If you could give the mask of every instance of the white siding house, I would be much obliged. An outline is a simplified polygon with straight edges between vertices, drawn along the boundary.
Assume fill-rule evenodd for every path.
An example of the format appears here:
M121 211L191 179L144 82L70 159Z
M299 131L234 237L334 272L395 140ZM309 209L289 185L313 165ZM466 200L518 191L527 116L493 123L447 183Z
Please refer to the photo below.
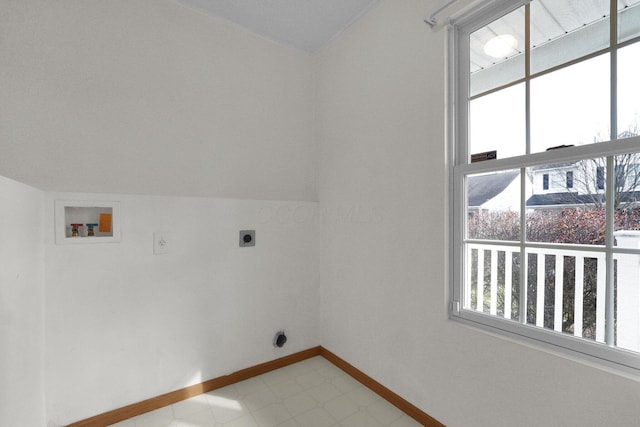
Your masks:
M469 212L478 211L516 211L520 209L520 176L519 171L508 171L504 172L479 175L470 177L467 182L467 189L468 199L467 203ZM527 186L527 192L526 199L530 196L531 186Z

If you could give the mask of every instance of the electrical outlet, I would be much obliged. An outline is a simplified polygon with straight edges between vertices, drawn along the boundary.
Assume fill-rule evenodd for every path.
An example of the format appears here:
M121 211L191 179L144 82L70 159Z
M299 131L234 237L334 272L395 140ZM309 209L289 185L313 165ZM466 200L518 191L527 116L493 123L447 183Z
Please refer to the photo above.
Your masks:
M166 254L169 252L168 247L169 237L168 233L164 232L154 232L154 254Z
M241 230L239 233L239 246L242 247L248 247L255 246L255 230Z

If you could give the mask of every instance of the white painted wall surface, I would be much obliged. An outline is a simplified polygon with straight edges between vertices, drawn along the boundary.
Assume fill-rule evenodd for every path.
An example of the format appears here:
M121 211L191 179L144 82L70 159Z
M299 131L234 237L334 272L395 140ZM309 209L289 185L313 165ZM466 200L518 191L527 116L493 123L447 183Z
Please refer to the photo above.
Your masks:
M421 0L384 0L318 56L318 133L321 156L319 195L322 210L335 211L356 205L366 212L378 212L372 220L327 222L321 228L322 345L378 380L448 426L567 426L640 425L640 384L635 380L581 363L553 353L480 332L448 320L446 307L448 283L446 264L447 245L446 186L444 127L445 95L444 32L433 32L422 21L425 11L438 2Z
M45 203L46 293L47 302L46 327L47 419L55 426L82 419L318 345L319 341L318 214L316 203L259 201L225 199L55 193L47 193ZM55 199L117 201L121 203L121 243L58 245L54 243L53 203ZM169 232L169 254L153 255L153 235L155 231ZM256 247L239 248L239 230L256 229ZM272 347L273 335L282 327L290 338L283 350Z
M434 33L421 21L432 0L384 0L315 58L265 40L250 33L169 1L0 0L0 173L52 191L87 191L95 194L46 193L44 210L46 305L46 417L42 410L42 294L41 193L7 180L0 181L1 213L19 224L1 221L0 255L25 272L19 278L9 270L10 293L1 315L22 321L21 329L0 332L19 353L2 353L13 365L0 365L2 403L17 399L11 411L8 425L58 425L93 415L319 344L320 343L449 426L552 425L638 425L639 382L544 350L490 335L447 321L447 302L444 113L444 32ZM57 198L119 200L122 208L122 242L112 244L54 245L53 201ZM253 199L317 200L315 137L320 146L319 206L315 203L122 195L128 193L199 195ZM170 232L170 254L152 255L153 231ZM238 249L238 229L256 228L257 247ZM283 352L271 347L272 333L284 327L291 338ZM24 208L6 208L4 199L24 202ZM36 391L31 400L17 400L21 393ZM25 373L14 368L16 363L27 363ZM27 401L29 412L19 412Z
M43 192L0 176L0 426L27 426L42 427L45 423L44 378L43 362L44 352L44 292L43 283L44 261L43 232Z
M0 98L0 174L45 190L220 197L281 200L316 200L316 163L313 136L313 91L312 58L307 54L267 40L227 22L201 13L171 0L0 0Z

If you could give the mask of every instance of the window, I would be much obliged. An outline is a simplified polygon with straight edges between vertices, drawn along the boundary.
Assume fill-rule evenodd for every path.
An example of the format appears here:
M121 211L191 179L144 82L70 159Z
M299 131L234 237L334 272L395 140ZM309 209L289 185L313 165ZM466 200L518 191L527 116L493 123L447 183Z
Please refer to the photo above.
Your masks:
M484 3L454 20L449 30L450 65L449 116L452 197L451 318L491 330L532 339L640 373L640 179L637 166L640 162L640 9L640 0L579 2L568 0L541 1L501 0ZM498 159L471 163L471 155L496 150Z
M596 185L598 190L604 190L605 188L605 177L604 166L598 166L596 170Z

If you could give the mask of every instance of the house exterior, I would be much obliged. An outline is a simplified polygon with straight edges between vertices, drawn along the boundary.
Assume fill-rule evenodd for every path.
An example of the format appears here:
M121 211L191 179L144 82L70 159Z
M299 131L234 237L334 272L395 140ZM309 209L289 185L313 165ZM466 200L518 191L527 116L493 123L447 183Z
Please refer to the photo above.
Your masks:
M533 185L532 194L526 201L527 208L536 209L555 209L576 207L588 205L601 205L605 203L606 179L606 171L605 158L598 161L581 161L550 164L535 168L531 172ZM636 153L632 155L615 157L614 162L617 199L615 203L637 203L640 199L640 154Z
M519 170L498 173L484 174L470 177L467 182L468 206L469 212L477 212L499 210L519 210L519 195L520 189Z

